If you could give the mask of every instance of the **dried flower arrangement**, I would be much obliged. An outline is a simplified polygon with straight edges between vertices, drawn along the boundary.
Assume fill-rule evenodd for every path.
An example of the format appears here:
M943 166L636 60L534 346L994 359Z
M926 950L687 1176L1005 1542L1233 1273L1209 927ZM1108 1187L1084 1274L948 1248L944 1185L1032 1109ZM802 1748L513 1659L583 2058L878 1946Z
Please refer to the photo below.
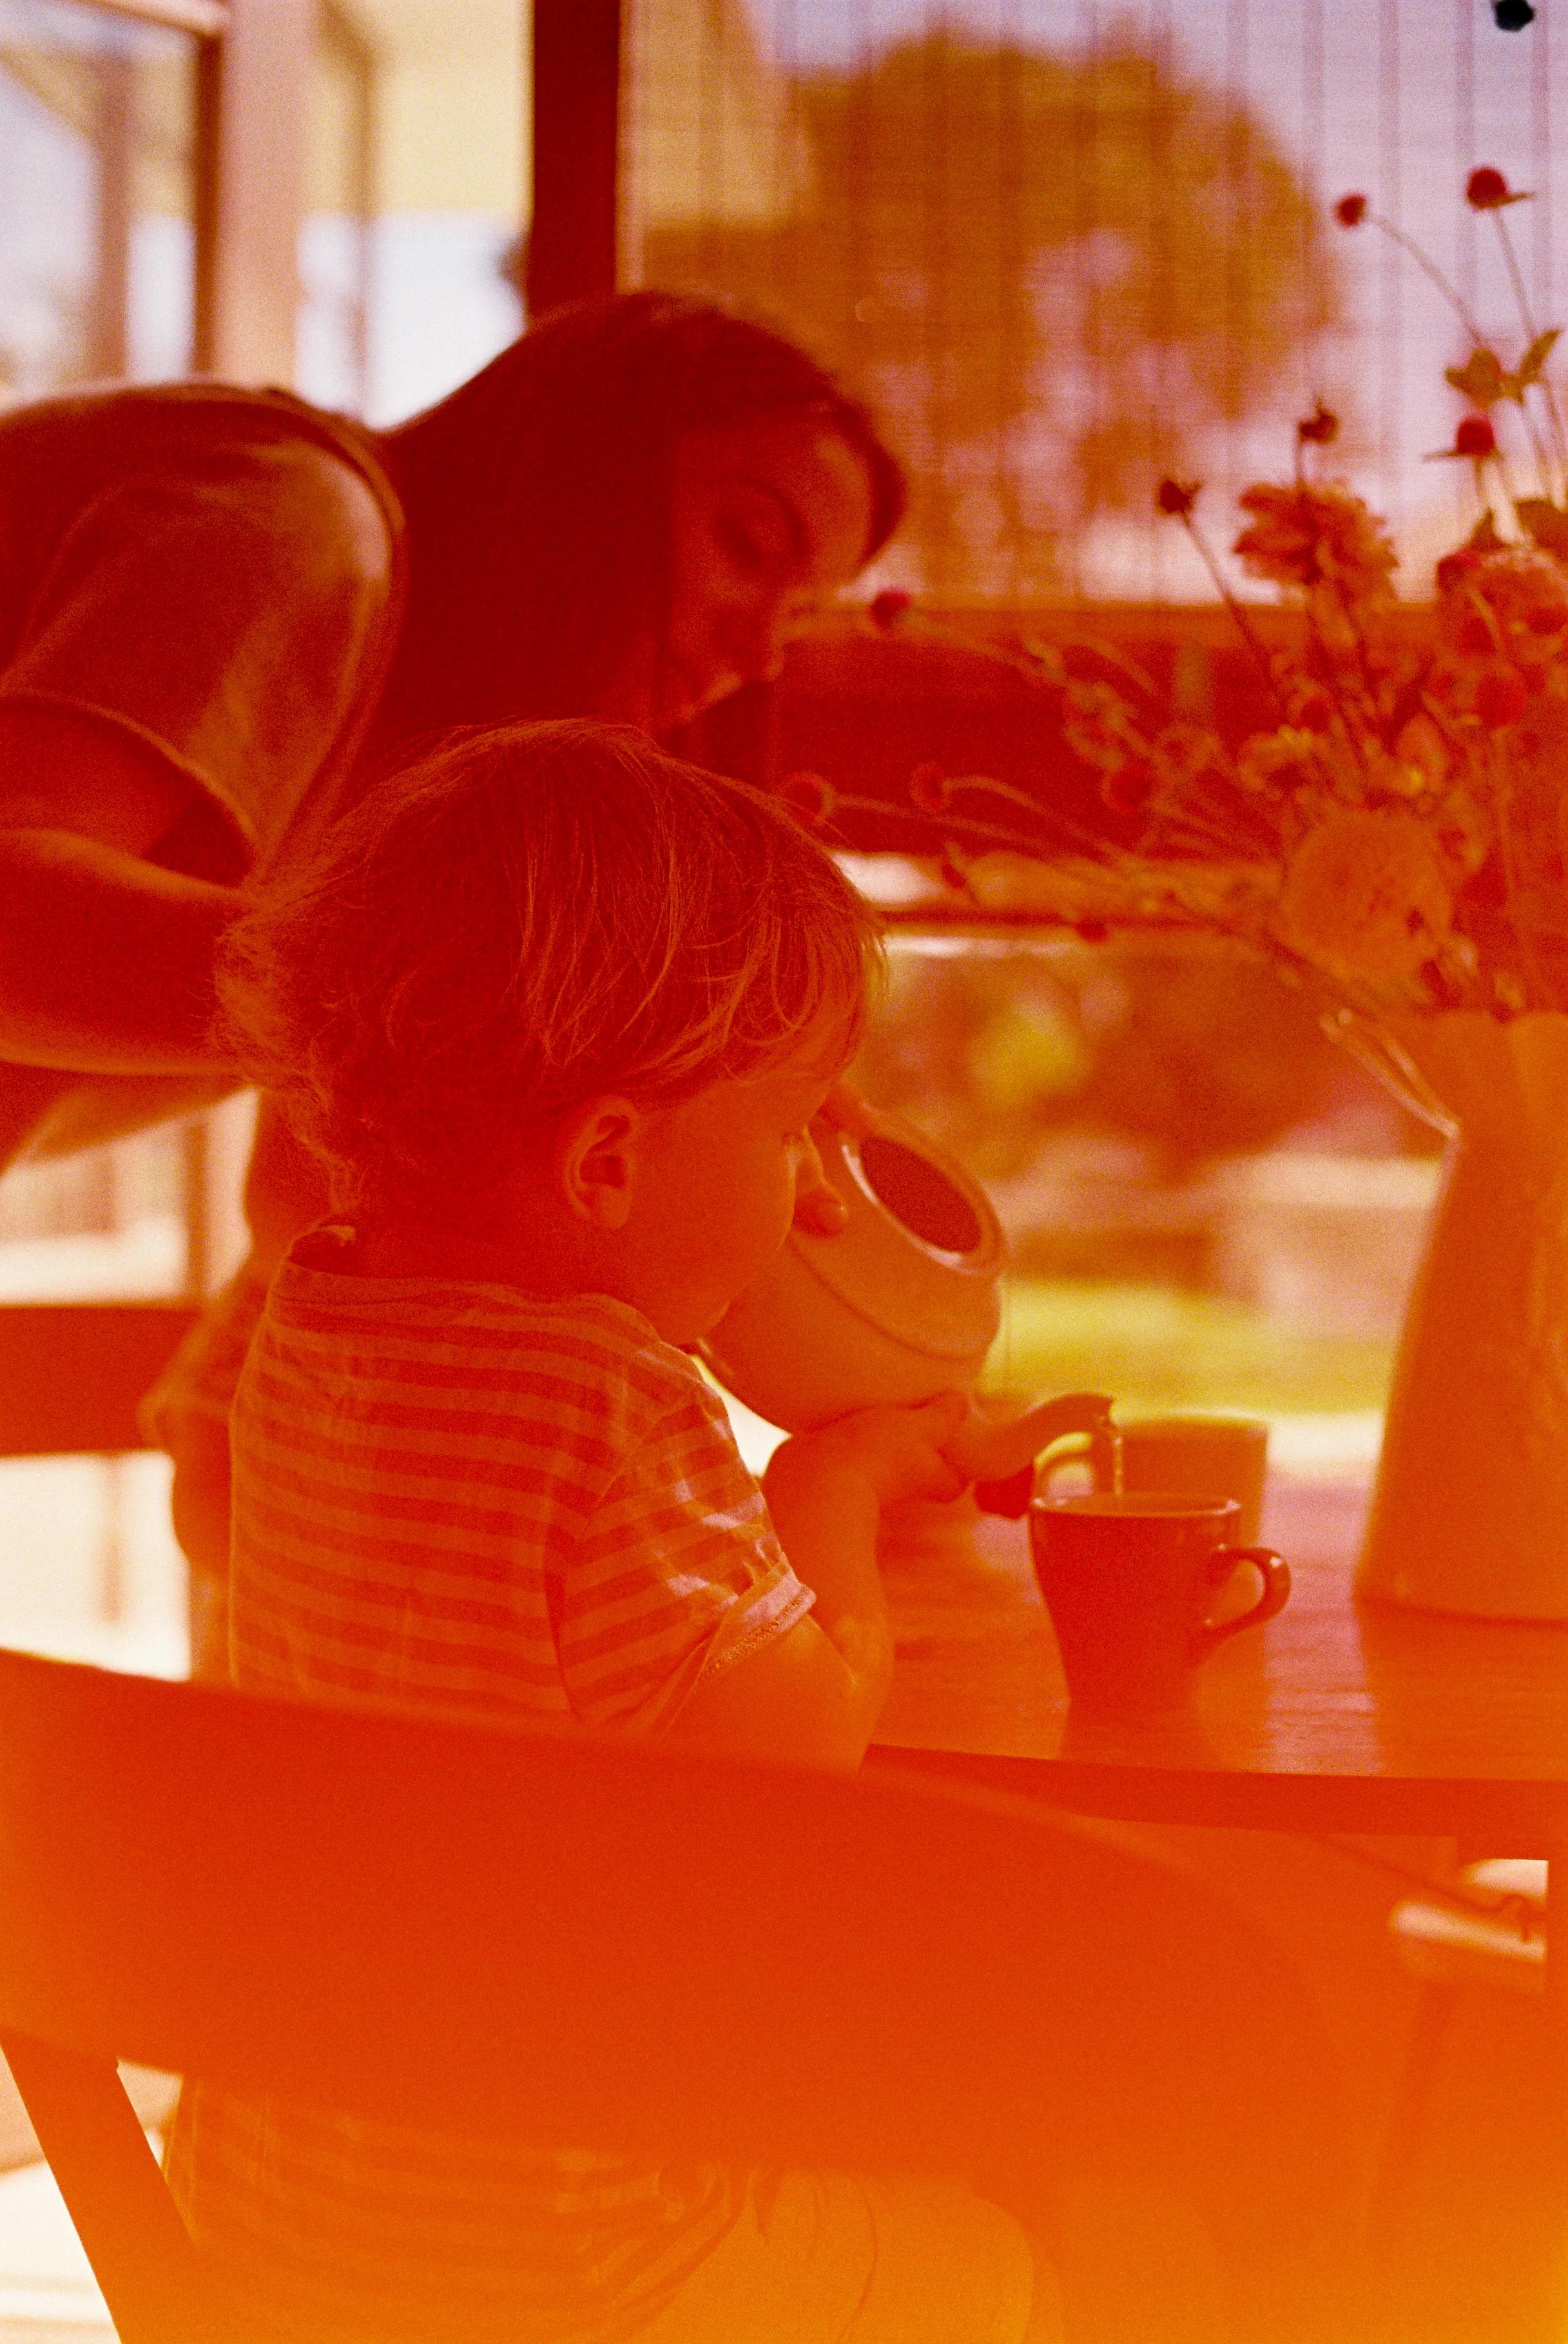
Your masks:
M1104 645L1068 658L1047 644L990 649L1059 695L1066 742L1096 775L1106 828L1068 834L1044 797L999 781L918 767L908 782L909 809L927 825L945 880L979 903L1065 919L1090 936L1120 924L1174 921L1234 935L1358 1019L1461 1007L1505 1020L1531 1009L1568 1009L1568 436L1547 369L1558 331L1537 329L1508 232L1506 210L1527 197L1484 167L1467 180L1467 202L1493 221L1521 313L1522 356L1508 366L1431 261L1356 194L1335 207L1344 229L1372 226L1397 238L1440 285L1465 327L1470 353L1447 377L1469 406L1441 459L1471 466L1479 514L1465 543L1437 564L1435 609L1421 632L1392 621L1395 552L1382 523L1343 481L1321 475L1339 422L1320 403L1297 424L1294 478L1249 488L1234 550L1247 572L1277 586L1303 622L1290 648L1271 651L1226 581L1198 516L1199 484L1164 480L1158 510L1187 531L1224 600L1270 699L1276 721L1232 746L1210 727L1172 717L1168 702L1136 664ZM802 819L830 822L833 794L814 776L795 775L788 788ZM885 591L869 613L881 629L923 626L907 596Z

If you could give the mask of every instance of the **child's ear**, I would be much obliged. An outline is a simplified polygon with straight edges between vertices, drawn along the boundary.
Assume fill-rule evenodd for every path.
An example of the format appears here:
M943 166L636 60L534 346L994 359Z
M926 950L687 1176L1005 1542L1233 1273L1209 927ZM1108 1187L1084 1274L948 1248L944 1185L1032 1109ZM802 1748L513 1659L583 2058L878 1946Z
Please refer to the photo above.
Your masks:
M602 1230L623 1228L629 1217L644 1116L632 1100L610 1096L584 1102L565 1119L557 1135L554 1159L557 1179L567 1207L574 1217Z

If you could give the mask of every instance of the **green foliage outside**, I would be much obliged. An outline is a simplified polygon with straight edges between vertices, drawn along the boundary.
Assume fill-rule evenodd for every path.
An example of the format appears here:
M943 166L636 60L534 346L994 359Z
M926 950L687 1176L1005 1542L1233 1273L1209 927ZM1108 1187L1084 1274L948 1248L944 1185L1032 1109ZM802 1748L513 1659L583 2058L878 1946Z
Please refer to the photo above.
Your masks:
M1173 1408L1225 1409L1268 1416L1381 1409L1386 1401L1393 1346L1375 1338L1301 1334L1290 1324L1238 1302L1172 1287L1012 1278L1007 1287L1003 1327L984 1379L988 1389L1041 1394L1074 1389L1099 1389L1113 1393L1129 1413Z
M857 1080L879 1106L906 1115L960 1157L982 1180L1006 1180L1026 1174L1049 1136L1072 1127L1136 1142L1148 1151L1152 1177L1179 1181L1213 1160L1267 1147L1290 1129L1333 1112L1345 1096L1369 1097L1370 1081L1322 1034L1312 1006L1259 961L1223 948L1197 951L1152 940L1125 939L1111 945L947 959L895 951L887 1000L857 1059ZM1429 1150L1432 1138L1388 1105L1389 1147Z

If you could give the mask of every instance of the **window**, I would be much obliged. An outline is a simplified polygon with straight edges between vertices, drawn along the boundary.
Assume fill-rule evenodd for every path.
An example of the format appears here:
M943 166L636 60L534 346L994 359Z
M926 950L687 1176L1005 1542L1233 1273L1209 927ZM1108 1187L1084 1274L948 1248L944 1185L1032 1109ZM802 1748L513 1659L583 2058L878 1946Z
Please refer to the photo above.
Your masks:
M1394 519L1415 578L1452 530L1457 470L1419 460L1449 440L1457 407L1442 369L1468 354L1452 309L1426 276L1387 240L1335 227L1328 207L1351 189L1427 250L1492 333L1523 346L1491 223L1465 210L1462 184L1472 165L1492 163L1537 199L1511 216L1530 303L1544 323L1567 283L1552 214L1553 126L1568 117L1568 42L1550 40L1546 7L1522 35L1499 34L1484 0L629 0L622 209L623 279L713 286L759 305L841 367L884 410L915 477L915 507L887 578L950 601L1205 601L1213 588L1189 543L1153 520L1151 490L1163 471L1204 478L1217 515L1249 479L1289 467L1292 419L1322 396L1343 418L1340 451L1355 483Z
M1091 633L1134 651L1187 716L1225 708L1248 731L1248 683L1198 552L1153 505L1162 474L1205 482L1202 512L1233 587L1262 594L1229 561L1235 495L1254 478L1290 476L1296 420L1321 399L1341 419L1331 463L1395 523L1409 597L1468 520L1469 468L1421 460L1450 443L1464 402L1443 376L1470 349L1453 304L1396 241L1334 222L1334 199L1351 191L1425 252L1511 361L1568 295L1553 219L1553 128L1568 117L1568 49L1541 7L1524 35L1502 34L1481 0L628 0L623 54L620 236L622 280L713 288L760 309L829 359L882 415L912 477L911 516L872 576L1005 638ZM994 774L1098 819L1093 786L1065 754L1047 693L930 637L882 640L852 614L797 650L763 741L733 722L730 753L777 776L802 766L826 777L865 884L926 926L898 940L888 1011L862 1060L869 1095L921 1122L993 1183L1017 1265L996 1374L1024 1388L1118 1388L1133 1403L1242 1406L1276 1418L1280 1457L1353 1488L1371 1462L1393 1339L1435 1187L1434 1141L1323 1042L1306 1006L1263 973L1211 946L988 934L950 894L945 932L928 914L936 874L885 859L919 844L906 785L916 766ZM1491 221L1466 208L1465 177L1483 163L1535 199L1506 214L1532 325L1525 323Z
M84 379L157 378L187 372L197 360L198 338L198 172L207 96L204 53L222 21L219 8L197 5L123 12L75 0L0 0L0 389L7 397L33 397Z
M331 408L362 415L369 405L374 220L376 199L377 50L357 19L339 0L321 0L309 91L304 214L299 240L300 298L297 379L309 396Z

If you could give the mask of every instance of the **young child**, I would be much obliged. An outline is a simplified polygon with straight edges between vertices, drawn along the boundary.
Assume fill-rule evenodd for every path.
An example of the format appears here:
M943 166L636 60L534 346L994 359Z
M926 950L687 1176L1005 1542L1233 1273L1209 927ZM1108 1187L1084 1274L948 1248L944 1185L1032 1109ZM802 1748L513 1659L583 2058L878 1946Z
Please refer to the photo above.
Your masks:
M783 1244L799 1198L824 1184L810 1134L855 1046L881 951L872 916L824 853L760 793L670 760L632 732L555 722L468 736L384 784L338 826L315 863L259 890L227 946L220 989L241 1049L333 1171L341 1216L297 1242L274 1283L235 1402L231 1664L239 1685L451 1720L552 1719L849 1769L864 1753L889 1683L892 1642L873 1556L881 1506L961 1487L941 1453L965 1403L874 1409L780 1447L761 1490L739 1460L722 1406L686 1354ZM1016 2344L1055 2329L1027 2239L1007 2217L958 2188L795 2173L778 2180L546 2147L521 2154L195 2089L182 2101L169 2166L190 2219L281 2335L331 2344L646 2338L653 2344Z

